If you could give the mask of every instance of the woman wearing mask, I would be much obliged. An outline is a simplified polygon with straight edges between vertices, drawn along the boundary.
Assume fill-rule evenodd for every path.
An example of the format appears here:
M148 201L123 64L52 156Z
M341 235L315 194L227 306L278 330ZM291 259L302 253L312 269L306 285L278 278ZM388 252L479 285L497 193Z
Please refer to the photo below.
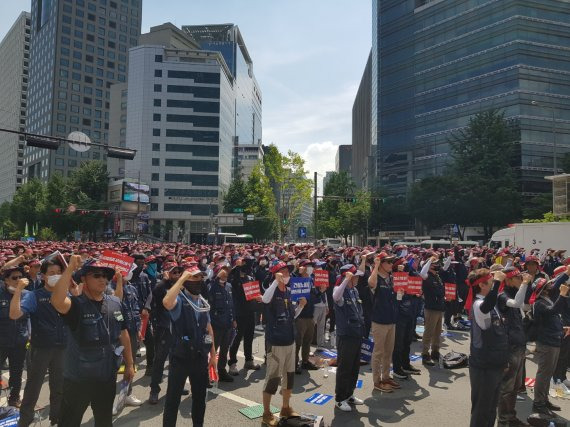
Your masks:
M186 379L190 380L192 396L192 420L194 426L203 426L206 404L206 394L208 383L208 369L217 370L212 328L209 313L209 305L200 295L203 285L204 275L197 266L185 271L171 288L167 292L163 300L163 305L170 313L172 321L173 339L174 343L171 352L167 392L163 416L163 427L175 427L178 411Z
M568 285L561 285L558 292L553 281L548 282L544 279L539 279L535 284L535 290L529 302L534 305L533 309L535 321L538 327L535 355L535 359L538 366L534 391L533 411L554 417L553 411L559 411L562 409L548 400L548 391L551 379L554 373L560 352L561 341L564 334L560 314L566 309L569 289Z
M64 350L67 343L68 329L62 318L53 307L50 302L51 295L53 288L61 276L63 269L62 261L56 260L43 260L41 267L42 278L44 286L28 293L26 297L21 298L21 290L19 286L15 293L10 306L10 318L15 320L30 316L32 328L30 355L31 365L28 370L26 384L20 412L19 426L28 427L34 420L34 409L40 394L46 372L49 370L50 404L50 411L49 418L52 425L56 425L59 421L63 390L63 380Z

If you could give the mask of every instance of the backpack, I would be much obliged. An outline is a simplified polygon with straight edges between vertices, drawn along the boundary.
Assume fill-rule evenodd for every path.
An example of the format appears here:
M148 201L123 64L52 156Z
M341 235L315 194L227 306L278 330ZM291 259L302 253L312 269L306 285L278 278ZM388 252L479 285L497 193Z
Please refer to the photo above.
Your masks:
M523 328L526 336L527 342L535 342L538 337L538 323L534 315L534 305L531 310L524 315L523 320Z
M302 414L304 415L285 418L281 418L279 422L278 427L319 427L324 426L323 417L321 416L306 414Z
M468 366L468 356L465 354L452 351L443 356L443 367L447 369L452 369L463 368Z

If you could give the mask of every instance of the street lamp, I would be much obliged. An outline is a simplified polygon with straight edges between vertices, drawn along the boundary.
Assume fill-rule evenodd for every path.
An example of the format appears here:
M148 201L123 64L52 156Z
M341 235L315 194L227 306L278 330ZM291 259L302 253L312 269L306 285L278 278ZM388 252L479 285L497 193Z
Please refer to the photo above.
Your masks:
M557 145L556 136L555 119L554 108L542 104L535 101L531 101L531 105L549 109L551 112L552 124L553 146L553 175L557 175L558 171L557 166Z

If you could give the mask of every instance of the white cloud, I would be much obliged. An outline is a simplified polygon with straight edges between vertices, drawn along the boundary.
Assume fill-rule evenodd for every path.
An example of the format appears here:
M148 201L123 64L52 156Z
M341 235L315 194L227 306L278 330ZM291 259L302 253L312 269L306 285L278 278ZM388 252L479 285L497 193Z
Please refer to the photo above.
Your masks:
M338 145L334 144L331 140L322 142L309 144L305 150L301 153L300 153L305 160L305 167L309 174L309 178L313 179L315 170L318 174L317 184L318 186L318 194L322 194L323 185L322 187L323 179L327 171L335 171L335 157Z

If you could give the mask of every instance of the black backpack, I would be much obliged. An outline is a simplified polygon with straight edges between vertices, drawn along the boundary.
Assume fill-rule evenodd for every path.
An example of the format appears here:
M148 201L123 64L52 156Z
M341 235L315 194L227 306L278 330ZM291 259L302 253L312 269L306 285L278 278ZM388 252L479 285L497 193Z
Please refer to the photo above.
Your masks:
M468 356L465 354L452 351L443 356L443 367L447 369L454 369L463 368L468 366Z
M303 414L304 415L285 418L281 418L279 422L278 427L319 427L324 425L322 416L311 415Z

